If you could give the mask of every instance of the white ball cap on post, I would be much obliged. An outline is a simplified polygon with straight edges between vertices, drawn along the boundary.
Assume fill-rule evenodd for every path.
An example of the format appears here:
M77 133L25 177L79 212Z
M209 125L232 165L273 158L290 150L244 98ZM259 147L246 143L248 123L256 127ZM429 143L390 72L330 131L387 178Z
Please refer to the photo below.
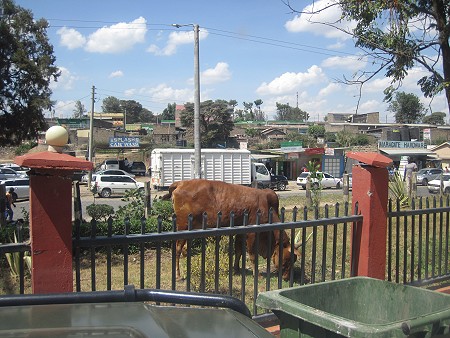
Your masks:
M60 126L51 126L47 131L45 136L46 138L46 142L48 145L48 151L51 152L55 152L62 153L63 148L67 144L68 140L68 133L66 129L64 127Z

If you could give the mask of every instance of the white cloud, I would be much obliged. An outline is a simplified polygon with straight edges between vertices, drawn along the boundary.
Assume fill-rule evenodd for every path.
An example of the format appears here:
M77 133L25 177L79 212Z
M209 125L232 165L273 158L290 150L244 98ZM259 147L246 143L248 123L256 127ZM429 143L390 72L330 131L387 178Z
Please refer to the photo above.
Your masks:
M325 80L325 76L322 71L320 67L313 65L308 70L306 73L299 73L287 72L276 78L269 83L264 82L256 90L257 94L262 95L280 95L293 92L299 89L312 84L316 84Z
M218 62L215 67L206 70L201 73L201 83L204 84L212 84L221 82L225 82L231 78L231 73L229 69L229 65L227 63L223 62Z
M328 85L320 90L318 94L319 97L326 97L326 96L338 91L343 87L337 83L329 83Z
M78 80L78 77L72 74L67 68L63 67L59 67L60 75L57 82L53 81L50 84L50 88L53 90L60 89L67 90L71 90L75 81Z
M154 44L150 45L147 49L147 51L155 55L162 56L169 56L175 54L177 50L178 46L188 44L194 43L194 31L176 31L170 33L165 47L161 48ZM199 40L204 40L208 36L209 32L205 29L201 29L199 32Z
M86 42L86 38L79 32L74 29L65 27L61 27L57 32L57 33L60 37L60 41L61 45L66 47L71 50L73 49L80 48L84 46Z
M119 53L131 49L135 44L144 42L146 33L147 32L146 21L143 17L139 17L139 18L129 23L120 23L112 25L108 27L102 27L95 32L89 35L85 48L87 52L106 53Z
M351 36L345 33L340 30L321 23L327 23L338 27L344 30L349 31L355 26L355 22L343 21L339 21L341 17L341 11L335 0L318 0L307 6L303 9L301 14L295 16L293 19L286 22L285 27L287 31L296 33L301 32L311 33L329 38L344 40L351 38ZM314 12L316 14L309 14Z
M73 115L73 111L75 107L75 101L56 101L56 102L53 108L54 112L54 117L61 118L68 117L72 117ZM52 117L52 113L48 112L47 111L46 116L51 117Z
M114 78L123 77L124 73L120 70L119 70L112 72L109 76L109 78Z
M326 59L322 62L321 66L325 68L337 68L342 69L342 68L353 71L357 71L363 69L367 66L367 57L347 56L343 57L335 56Z

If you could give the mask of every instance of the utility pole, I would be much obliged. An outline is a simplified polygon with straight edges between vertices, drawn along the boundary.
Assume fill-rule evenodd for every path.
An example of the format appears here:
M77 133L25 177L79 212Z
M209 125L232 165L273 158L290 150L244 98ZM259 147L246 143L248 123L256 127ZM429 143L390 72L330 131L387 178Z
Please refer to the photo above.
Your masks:
M94 137L93 135L94 115L95 94L95 86L92 86L91 105L90 123L89 130L89 135L88 156L88 160L92 162L93 156L93 141ZM92 175L92 171L90 171L88 177L88 189L90 189L91 185Z
M192 26L194 31L194 84L195 88L194 97L194 178L202 178L201 165L201 147L200 124L200 78L199 55L199 24L173 24L171 25L178 28L188 26Z
M195 91L194 114L194 172L195 178L202 178L201 161L201 151L200 128L200 79L199 56L199 25L194 23L194 70L195 78L194 76Z

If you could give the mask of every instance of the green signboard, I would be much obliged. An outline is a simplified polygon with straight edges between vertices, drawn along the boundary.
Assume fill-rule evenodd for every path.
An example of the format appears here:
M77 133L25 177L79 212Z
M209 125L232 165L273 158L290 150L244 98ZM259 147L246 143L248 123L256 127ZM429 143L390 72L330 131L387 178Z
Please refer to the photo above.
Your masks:
M287 142L281 142L281 148L288 147L302 147L302 141L291 141Z

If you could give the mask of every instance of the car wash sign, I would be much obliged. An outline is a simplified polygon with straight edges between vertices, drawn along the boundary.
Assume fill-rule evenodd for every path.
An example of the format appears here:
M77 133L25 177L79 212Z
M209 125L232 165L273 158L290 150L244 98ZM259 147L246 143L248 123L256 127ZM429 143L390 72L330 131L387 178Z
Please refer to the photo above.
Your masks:
M140 142L139 137L110 137L109 140L109 147L112 148L139 148L140 144Z

